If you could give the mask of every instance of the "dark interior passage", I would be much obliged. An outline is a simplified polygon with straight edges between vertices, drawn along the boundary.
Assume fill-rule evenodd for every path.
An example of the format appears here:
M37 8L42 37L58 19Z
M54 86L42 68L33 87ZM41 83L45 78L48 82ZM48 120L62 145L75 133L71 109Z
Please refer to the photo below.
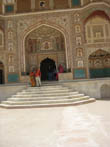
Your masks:
M41 62L40 68L41 72L41 80L44 81L50 80L48 81L56 80L55 76L56 78L55 73L56 75L55 71L56 73L56 68L55 61L51 59L47 58L45 59Z
M4 70L3 72L4 68L3 64L4 63L0 62L0 84L3 84L4 82Z

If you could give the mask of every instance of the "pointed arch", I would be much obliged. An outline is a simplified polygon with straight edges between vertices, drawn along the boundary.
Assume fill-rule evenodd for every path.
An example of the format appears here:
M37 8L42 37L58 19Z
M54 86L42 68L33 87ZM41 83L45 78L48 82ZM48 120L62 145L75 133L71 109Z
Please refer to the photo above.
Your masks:
M99 16L106 19L110 21L110 18L108 14L107 16L107 13L105 11L101 10L98 10L91 12L91 14L86 17L84 21L85 25L87 22L87 21L95 16Z
M106 11L97 10L93 12L85 19L84 23L85 27L85 34L86 42L89 43L96 43L109 42L110 40L110 20L109 16L104 12Z
M66 66L68 69L68 59L67 48L69 48L68 45L70 45L69 40L70 40L69 37L68 32L62 27L53 23L49 22L40 22L38 23L33 25L26 29L23 33L21 37L23 38L21 38L22 44L21 42L22 45L20 54L21 54L23 58L21 60L21 63L24 63L22 64L23 68L23 72L25 72L26 68L25 57L25 40L26 38L29 34L30 33L35 30L41 27L42 26L46 26L54 29L60 31L58 32L62 32L61 33L64 37L65 48L66 62ZM21 58L21 56L19 57Z
M43 81L47 80L51 81L52 80L56 80L55 73L56 69L56 65L54 60L50 58L46 57L48 58L45 58L45 59L41 61L40 65L41 75L41 80L45 80Z

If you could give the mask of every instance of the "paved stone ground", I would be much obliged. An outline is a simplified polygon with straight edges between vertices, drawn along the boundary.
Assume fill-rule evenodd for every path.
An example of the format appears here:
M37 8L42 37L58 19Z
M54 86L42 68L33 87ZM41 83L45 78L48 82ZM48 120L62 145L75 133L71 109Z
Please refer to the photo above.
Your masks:
M39 109L41 108L31 109L13 109L9 110L0 108L0 147L110 147L110 101L102 100L104 101L97 101L93 103L78 106L68 107L49 108L45 108Z

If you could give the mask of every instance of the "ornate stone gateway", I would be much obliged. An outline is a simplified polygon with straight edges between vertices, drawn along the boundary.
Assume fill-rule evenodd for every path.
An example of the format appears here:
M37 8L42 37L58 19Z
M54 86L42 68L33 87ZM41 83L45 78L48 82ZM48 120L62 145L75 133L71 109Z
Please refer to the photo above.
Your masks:
M39 65L41 68L42 76L42 80L54 80L54 78L48 78L50 72L50 74L56 70L59 65L62 64L64 68L65 69L66 69L66 65L65 48L65 40L63 34L59 31L55 29L44 25L36 29L27 35L25 42L25 51L26 69L27 76L32 69L36 69ZM42 74L45 73L46 75ZM52 69L49 69L50 68Z

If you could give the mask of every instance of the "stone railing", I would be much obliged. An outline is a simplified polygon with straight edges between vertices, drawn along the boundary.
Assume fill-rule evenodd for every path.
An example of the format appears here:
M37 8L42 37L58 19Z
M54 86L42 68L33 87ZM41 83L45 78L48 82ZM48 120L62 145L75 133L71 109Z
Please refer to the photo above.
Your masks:
M58 76L59 81L64 81L73 80L73 76L72 72L67 72L69 73L59 73Z

